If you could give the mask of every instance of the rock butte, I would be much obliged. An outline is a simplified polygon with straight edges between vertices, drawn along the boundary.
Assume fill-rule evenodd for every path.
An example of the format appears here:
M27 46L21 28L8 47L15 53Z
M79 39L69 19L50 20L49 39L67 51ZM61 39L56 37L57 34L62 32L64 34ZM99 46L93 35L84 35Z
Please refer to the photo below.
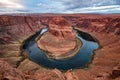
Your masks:
M49 24L49 28L47 32L46 32L38 39L37 43L39 48L47 52L47 56L50 57L58 59L69 57L74 56L72 55L76 54L79 49L80 48L77 48L81 46L76 44L78 43L82 43L78 40L77 41L76 34L68 21L62 17L58 16L60 17L54 17L50 20Z

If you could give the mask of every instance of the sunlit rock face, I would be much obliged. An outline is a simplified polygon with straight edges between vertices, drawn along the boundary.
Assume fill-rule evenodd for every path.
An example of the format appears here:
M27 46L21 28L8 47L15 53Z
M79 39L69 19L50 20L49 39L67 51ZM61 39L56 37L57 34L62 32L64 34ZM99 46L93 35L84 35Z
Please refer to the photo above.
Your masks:
M54 17L50 20L49 24L49 28L47 32L46 32L38 39L37 43L39 48L49 53L46 54L50 57L54 57L54 58L66 55L66 54L74 49L76 45L77 40L76 38L76 34L73 30L73 29L68 21L62 17L58 16L60 17Z

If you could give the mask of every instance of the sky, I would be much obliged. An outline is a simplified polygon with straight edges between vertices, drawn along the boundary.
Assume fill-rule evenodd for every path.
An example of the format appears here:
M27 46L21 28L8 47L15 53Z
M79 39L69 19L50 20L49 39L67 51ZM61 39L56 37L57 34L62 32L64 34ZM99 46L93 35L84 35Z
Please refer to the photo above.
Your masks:
M0 0L0 14L13 13L106 13L110 14L111 13L120 13L120 0Z

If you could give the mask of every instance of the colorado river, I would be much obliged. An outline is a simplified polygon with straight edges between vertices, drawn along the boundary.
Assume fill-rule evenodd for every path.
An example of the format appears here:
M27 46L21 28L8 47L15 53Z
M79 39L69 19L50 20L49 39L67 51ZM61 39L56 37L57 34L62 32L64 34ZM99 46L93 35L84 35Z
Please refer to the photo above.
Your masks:
M39 48L38 47L36 42L35 39L36 37L41 35L46 31L48 30L46 29L42 29L42 30L33 35L26 40L23 46L23 49L28 52L28 54L31 60L37 63L38 64L43 66L47 68L55 68L65 70L77 68L83 68L85 67L91 62L93 54L93 51L99 47L99 46L96 40L91 36L87 33L82 32L76 29L75 30L76 34L77 33L76 37L82 41L82 46L80 50L79 49L78 53L73 56L69 58L61 59L57 59L49 58L46 56L44 51L43 51ZM83 36L89 36L89 39L86 39L88 38Z

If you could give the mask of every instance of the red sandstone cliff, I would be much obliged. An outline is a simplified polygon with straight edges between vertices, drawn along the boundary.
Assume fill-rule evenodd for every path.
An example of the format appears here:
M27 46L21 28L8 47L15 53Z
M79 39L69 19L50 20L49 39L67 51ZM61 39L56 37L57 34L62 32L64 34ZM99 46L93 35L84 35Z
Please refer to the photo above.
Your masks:
M49 56L47 57L52 57L54 58L61 57L61 58L66 56L67 57L69 56L70 58L70 55L72 56L72 54L69 54L68 53L76 48L77 41L76 36L76 34L73 30L73 29L67 20L62 17L56 16L58 17L54 17L50 20L48 28L48 31L43 34L38 40L37 42L38 46L38 47L47 52L49 52L45 54Z
M117 35L120 34L120 16L116 16L110 15L111 16L105 15L90 15L92 16L88 15L62 15L63 16L69 21L71 22L71 24L77 27L82 28L80 27L85 28L87 28L97 32L100 32L113 33ZM32 16L13 16L1 15L0 18L0 30L3 32L7 32L4 30L8 30L8 32L9 32L13 29L15 29L11 32L14 33L12 32L19 33L24 33L32 31L35 31L39 29L40 27L41 29L41 23L48 24L49 20L55 15L51 16L34 16L36 15ZM19 23L19 27L17 27L18 25ZM11 28L10 25L11 27L12 25L12 29L9 28Z

